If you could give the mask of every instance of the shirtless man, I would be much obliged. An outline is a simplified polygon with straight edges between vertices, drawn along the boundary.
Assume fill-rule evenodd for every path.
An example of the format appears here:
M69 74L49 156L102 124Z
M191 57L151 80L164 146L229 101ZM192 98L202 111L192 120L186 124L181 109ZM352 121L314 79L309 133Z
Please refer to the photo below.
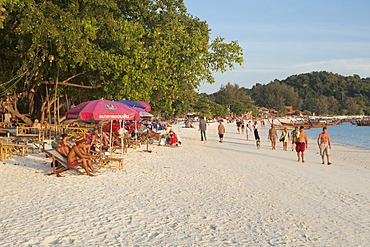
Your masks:
M62 156L67 157L70 150L73 146L72 144L68 142L68 135L64 133L61 138L62 138L58 144L57 143L56 149Z
M69 167L70 166L74 166L78 165L84 168L87 174L87 175L92 176L91 172L94 173L96 172L93 166L92 165L91 159L96 159L97 157L98 156L87 155L89 154L84 154L83 147L84 147L84 143L85 141L83 137L77 137L76 140L76 145L72 148L68 154L67 159Z
M273 124L272 124L270 129L268 133L268 140L271 141L272 150L275 150L276 145L276 141L278 137L277 132Z
M327 132L327 127L323 127L323 132L319 134L317 141L320 151L320 154L322 158L322 164L324 164L324 157L326 153L326 155L328 164L329 166L331 164L330 159L330 153L331 145L330 136Z
M304 154L305 150L308 146L308 141L307 136L304 130L304 128L305 127L301 126L300 127L299 137L297 137L296 142L296 149L298 160L299 163L300 159L300 152L301 154L302 162L304 162Z

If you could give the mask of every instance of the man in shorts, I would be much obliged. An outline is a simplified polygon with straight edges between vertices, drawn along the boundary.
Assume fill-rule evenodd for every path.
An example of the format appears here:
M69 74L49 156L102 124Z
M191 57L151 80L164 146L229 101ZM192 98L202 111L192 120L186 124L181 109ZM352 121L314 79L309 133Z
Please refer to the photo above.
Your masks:
M70 166L81 166L86 171L87 175L92 176L91 172L92 173L96 172L93 166L92 165L91 159L95 159L99 157L91 155L84 153L83 148L85 141L85 140L82 136L76 138L76 145L72 148L68 154L67 159L69 167Z
M296 150L298 159L298 163L302 158L302 162L304 162L304 154L305 150L308 146L308 141L307 136L304 130L304 127L302 126L300 126L299 137L297 137L296 142Z
M323 132L319 134L317 141L320 151L320 154L322 158L322 164L324 164L324 157L326 154L327 160L327 164L329 165L331 164L330 159L330 153L331 145L330 136L327 132L327 127L323 127Z
M223 120L220 120L219 123L218 128L219 142L222 143L223 141L224 136L225 132L225 128L223 124Z
M274 125L272 124L270 129L269 130L268 135L268 139L271 143L272 150L275 150L276 146L276 141L278 137L277 132Z

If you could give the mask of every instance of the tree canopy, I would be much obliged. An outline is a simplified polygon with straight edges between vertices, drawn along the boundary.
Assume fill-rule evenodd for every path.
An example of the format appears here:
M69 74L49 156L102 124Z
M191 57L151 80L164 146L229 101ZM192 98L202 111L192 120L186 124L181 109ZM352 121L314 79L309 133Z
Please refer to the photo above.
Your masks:
M110 99L124 99L149 101L155 110L172 114L190 109L192 99L197 97L195 90L204 81L214 83L213 72L233 69L235 64L242 65L243 59L242 49L235 40L228 43L221 37L210 40L210 31L207 23L189 14L182 0L49 0L4 0L0 5L0 67L2 71L0 78L1 96L14 94L14 104L5 106L11 111L28 119L27 114L32 117L42 118L46 108L57 111L55 103L58 99L68 106L69 101L77 103L89 99L103 97Z

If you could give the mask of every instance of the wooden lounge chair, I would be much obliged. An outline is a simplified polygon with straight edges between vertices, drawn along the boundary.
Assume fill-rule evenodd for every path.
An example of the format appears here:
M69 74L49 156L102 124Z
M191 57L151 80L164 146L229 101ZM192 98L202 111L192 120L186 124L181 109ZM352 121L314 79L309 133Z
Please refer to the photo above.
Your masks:
M56 150L55 149L51 149L49 150L43 150L43 152L44 152L51 157L52 157L53 167L53 172L52 172L47 175L51 175L56 174L57 177L60 177L60 173L67 170L72 170L82 175L84 173L80 171L76 168L76 167L68 165L67 159L63 156ZM62 165L62 167L57 169L56 166L56 161L58 161L58 163Z

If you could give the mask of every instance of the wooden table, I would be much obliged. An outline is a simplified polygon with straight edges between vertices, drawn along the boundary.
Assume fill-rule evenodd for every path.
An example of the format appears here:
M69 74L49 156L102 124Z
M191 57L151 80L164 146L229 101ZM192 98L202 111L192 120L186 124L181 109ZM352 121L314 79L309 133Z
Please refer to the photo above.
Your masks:
M21 156L25 156L28 155L28 151L30 147L29 145L21 144L5 144L2 146L8 147L6 148L11 148L13 154L17 154Z
M104 158L99 159L99 169L103 169L104 168L110 163L115 163L117 167L118 170L120 170L124 168L124 159L122 158L106 157L102 157Z
M4 160L13 158L12 157L12 153L13 155L12 150L14 149L6 144L4 144L0 143L0 160Z

